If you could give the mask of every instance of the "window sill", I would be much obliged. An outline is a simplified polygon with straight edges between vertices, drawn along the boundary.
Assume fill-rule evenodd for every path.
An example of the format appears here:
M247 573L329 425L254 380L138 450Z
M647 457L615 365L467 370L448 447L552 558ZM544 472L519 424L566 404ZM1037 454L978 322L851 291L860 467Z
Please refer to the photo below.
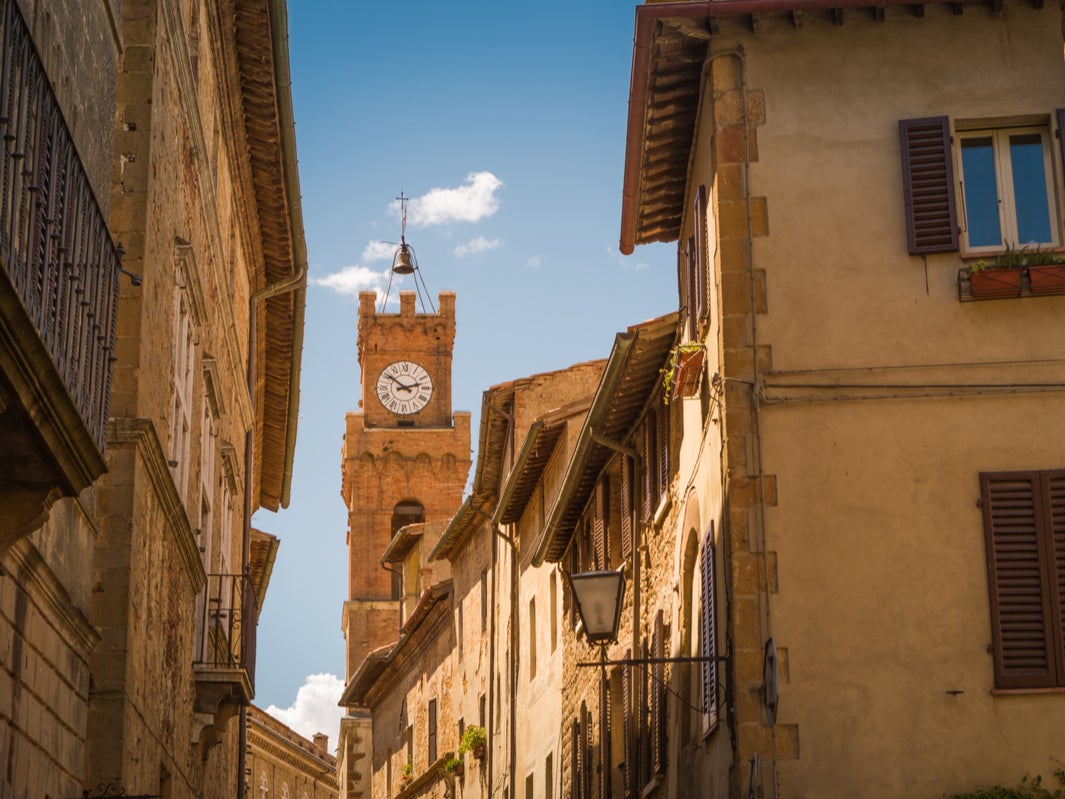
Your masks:
M1028 695L1051 694L1065 694L1065 686L1057 686L1055 687L1033 688L1020 688L1006 689L996 688L991 690L991 695L997 697L1023 696Z

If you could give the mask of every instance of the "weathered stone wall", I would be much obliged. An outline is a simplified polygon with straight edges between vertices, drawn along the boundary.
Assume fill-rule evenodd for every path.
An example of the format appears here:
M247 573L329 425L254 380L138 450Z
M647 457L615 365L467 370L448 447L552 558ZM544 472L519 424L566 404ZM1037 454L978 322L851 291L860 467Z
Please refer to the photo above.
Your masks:
M248 778L248 796L258 797L263 795L293 799L337 799L336 759L326 751L254 706L248 707L248 757L246 766Z

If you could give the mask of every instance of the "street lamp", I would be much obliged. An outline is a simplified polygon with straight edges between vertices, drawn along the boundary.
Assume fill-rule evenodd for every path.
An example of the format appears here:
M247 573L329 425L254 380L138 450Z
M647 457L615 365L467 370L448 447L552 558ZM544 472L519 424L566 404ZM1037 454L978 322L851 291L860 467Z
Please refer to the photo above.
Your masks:
M605 659L605 645L616 641L624 594L624 575L622 570L615 571L594 571L568 575L578 614L580 615L588 642L601 647L601 656Z

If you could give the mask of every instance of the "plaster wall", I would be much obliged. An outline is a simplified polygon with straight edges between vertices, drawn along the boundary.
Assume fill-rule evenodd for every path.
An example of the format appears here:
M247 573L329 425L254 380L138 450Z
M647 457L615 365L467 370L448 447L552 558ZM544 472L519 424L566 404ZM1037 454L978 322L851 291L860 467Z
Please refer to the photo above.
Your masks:
M734 541L732 617L737 674L755 676L762 668L750 634L773 637L781 651L780 715L770 740L757 695L736 684L737 728L772 758L782 796L937 796L990 783L1015 784L1027 773L1049 775L1062 748L1062 694L993 695L987 579L977 474L993 470L1060 468L1062 394L1026 392L1020 384L1063 384L1061 335L1065 297L961 303L957 291L958 253L912 257L906 251L898 120L943 115L957 120L1050 114L1065 104L1060 8L1008 3L998 15L981 5L954 16L948 6L927 6L922 19L903 7L886 9L883 23L863 12L847 10L842 28L826 16L808 15L798 29L786 15L767 17L756 33L728 19L710 47L722 68L712 72L691 184L710 183L716 203L728 180L745 177L714 165L710 132L727 124L728 109L716 83L737 61L723 54L742 44L752 143L750 170L757 332L753 330L748 289L732 296L722 284L722 372L743 361L726 348L757 344L763 402L756 420L728 394L724 462L730 466L730 507L746 510L728 521ZM719 266L733 253L725 242L727 230L746 228L746 220L718 201ZM1062 193L1060 144L1051 144L1060 219ZM745 484L760 463L765 481ZM817 399L795 396L816 383ZM728 309L742 311L733 328ZM989 392L989 384L1015 387Z

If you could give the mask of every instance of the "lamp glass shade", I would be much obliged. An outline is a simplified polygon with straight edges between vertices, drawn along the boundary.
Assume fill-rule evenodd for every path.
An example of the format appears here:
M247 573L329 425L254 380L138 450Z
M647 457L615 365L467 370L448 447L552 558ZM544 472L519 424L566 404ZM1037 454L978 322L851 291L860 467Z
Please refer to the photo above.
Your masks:
M620 571L595 571L569 575L572 591L589 643L596 644L604 644L616 640L623 601L624 589L624 574Z

